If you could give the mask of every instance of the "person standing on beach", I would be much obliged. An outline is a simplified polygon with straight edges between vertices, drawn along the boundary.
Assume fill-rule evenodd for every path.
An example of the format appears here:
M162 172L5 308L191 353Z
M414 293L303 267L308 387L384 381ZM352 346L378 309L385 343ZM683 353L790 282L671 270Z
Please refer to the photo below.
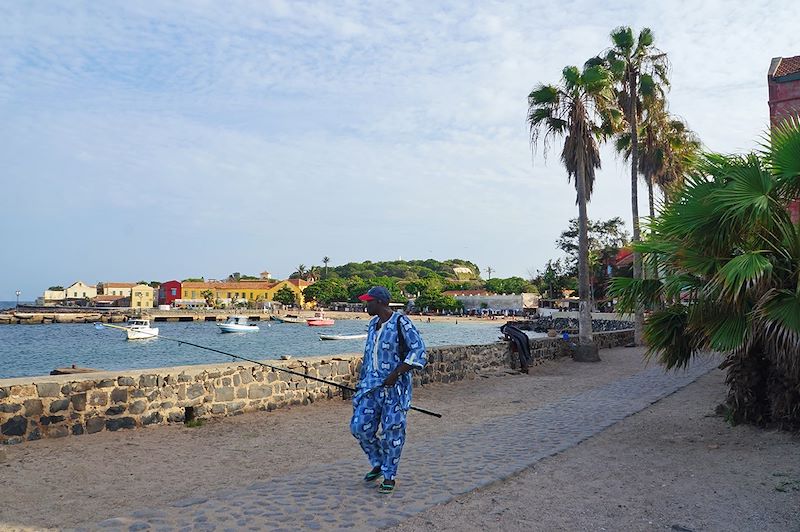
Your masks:
M395 479L402 449L405 442L406 416L411 403L412 389L411 369L424 367L427 362L424 342L408 317L392 311L389 306L390 296L389 290L382 286L375 286L358 298L367 303L367 312L371 316L357 390L353 397L354 411L350 426L352 434L356 437L373 467L363 479L370 482L383 475L383 480L379 488L379 493L391 493L395 487ZM376 436L380 424L382 437Z

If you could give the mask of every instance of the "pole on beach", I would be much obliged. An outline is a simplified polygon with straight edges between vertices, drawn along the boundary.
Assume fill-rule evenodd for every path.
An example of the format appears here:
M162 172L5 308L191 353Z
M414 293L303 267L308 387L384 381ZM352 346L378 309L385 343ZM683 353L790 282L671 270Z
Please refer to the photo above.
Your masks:
M263 366L272 369L276 371L280 371L336 387L353 392L357 391L355 388L331 381L325 380L302 373L257 361L239 355L194 343L179 339L166 337L159 334L151 334L151 336L166 340L188 345L194 347L221 354ZM112 328L123 330L130 330L130 328L122 326L109 324L100 322L94 322L95 329ZM442 418L441 414L422 408L416 407L412 405L410 409L435 417Z

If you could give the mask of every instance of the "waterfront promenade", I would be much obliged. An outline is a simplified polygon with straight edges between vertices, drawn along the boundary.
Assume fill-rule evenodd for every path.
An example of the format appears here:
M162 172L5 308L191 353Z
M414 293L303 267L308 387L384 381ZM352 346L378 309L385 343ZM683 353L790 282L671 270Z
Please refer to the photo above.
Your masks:
M384 498L359 479L368 467L347 428L350 409L346 401L325 402L308 407L222 419L198 428L175 426L124 433L103 433L72 439L43 441L5 448L0 527L181 530L372 529L393 525L405 530L497 530L610 529L643 530L794 530L800 522L800 457L797 438L745 427L731 428L711 412L724 395L722 375L713 359L699 361L686 372L665 375L657 366L644 367L639 349L602 350L602 364L577 364L566 358L534 368L531 375L487 374L477 380L418 388L414 403L444 413L441 420L413 414L396 494Z

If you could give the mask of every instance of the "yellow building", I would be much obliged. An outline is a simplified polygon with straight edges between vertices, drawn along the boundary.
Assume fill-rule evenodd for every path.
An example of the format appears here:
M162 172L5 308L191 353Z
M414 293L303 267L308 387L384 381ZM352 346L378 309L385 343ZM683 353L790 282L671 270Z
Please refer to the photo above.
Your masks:
M137 286L133 283L102 282L97 284L98 295L115 296L120 296L131 297L132 287Z
M268 302L273 301L276 293L283 287L288 287L294 294L300 305L305 306L303 292L311 283L297 278L283 281L262 280L256 281L220 282L182 282L181 287L181 299L193 301L202 300L208 295L212 303L219 301L224 304L228 304L246 301L250 303Z
M154 288L144 284L139 284L132 287L130 296L131 300L130 306L135 309L140 308L153 308L155 305L155 290Z
M66 299L92 299L97 296L97 290L95 286L89 285L81 281L77 281L65 289L65 295Z

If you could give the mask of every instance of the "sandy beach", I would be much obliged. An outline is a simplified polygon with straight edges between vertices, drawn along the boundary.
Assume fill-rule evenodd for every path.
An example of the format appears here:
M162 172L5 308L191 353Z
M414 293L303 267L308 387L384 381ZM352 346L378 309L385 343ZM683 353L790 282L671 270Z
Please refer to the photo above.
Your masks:
M796 530L800 529L800 438L783 433L731 426L712 412L725 395L723 373L716 369L689 386L574 447L542 461L518 475L430 509L398 525L401 530ZM362 456L348 429L350 402L336 399L307 406L220 419L195 428L179 425L25 443L0 449L1 494L0 529L40 529L79 526L142 508L163 506L179 499L239 487L342 459ZM410 416L408 446L424 446L426 440L497 417L526 411L640 372L644 366L639 349L602 350L602 364L580 364L566 359L546 363L524 376L503 371L481 375L474 380L445 385L431 385L415 390L415 403L442 412L443 420L417 415ZM361 475L363 471L342 471L341 475ZM402 490L402 469L397 488Z

